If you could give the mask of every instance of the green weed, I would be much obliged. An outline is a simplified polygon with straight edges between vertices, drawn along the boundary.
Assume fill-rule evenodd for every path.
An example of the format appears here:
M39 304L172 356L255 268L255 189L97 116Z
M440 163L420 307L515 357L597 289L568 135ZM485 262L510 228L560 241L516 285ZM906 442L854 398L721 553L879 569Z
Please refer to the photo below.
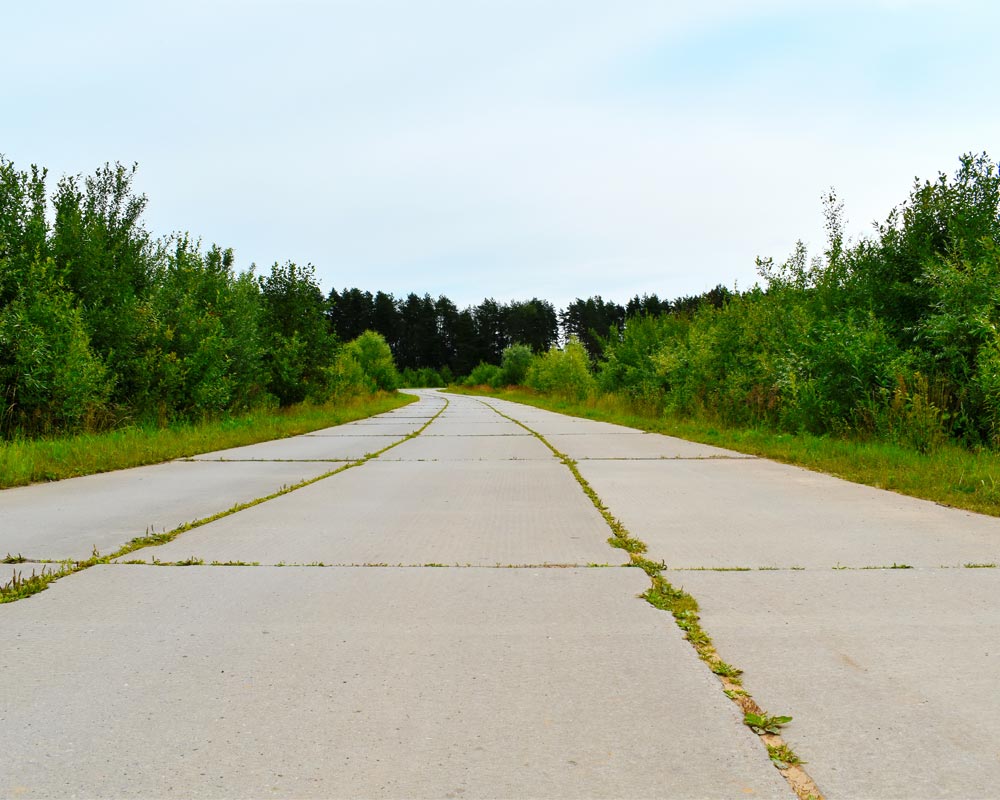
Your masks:
M760 735L767 734L780 734L780 729L794 718L790 716L772 716L763 712L758 714L757 713L747 712L744 717L744 724L751 728L754 732Z
M779 745L767 745L768 753L771 760L778 768L784 770L791 766L799 765L804 763L787 744L783 743Z

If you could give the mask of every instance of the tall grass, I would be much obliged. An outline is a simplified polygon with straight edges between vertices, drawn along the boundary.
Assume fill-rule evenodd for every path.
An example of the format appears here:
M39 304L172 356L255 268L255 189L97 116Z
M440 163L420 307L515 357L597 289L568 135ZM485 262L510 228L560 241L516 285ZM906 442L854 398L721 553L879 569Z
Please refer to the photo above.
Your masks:
M1000 517L1000 453L989 449L971 450L946 442L927 454L892 442L803 433L792 434L751 427L726 426L718 422L669 416L617 394L601 394L579 401L541 395L522 388L499 389L450 387L449 391L494 396L553 411L665 434L796 465L859 483L933 501L945 505Z
M379 393L373 396L347 399L321 405L305 403L285 409L268 409L209 421L158 428L153 426L128 428L102 433L90 433L41 439L17 439L0 443L0 488L5 488L156 463L206 452L292 436L382 413L415 401L416 397L410 395Z

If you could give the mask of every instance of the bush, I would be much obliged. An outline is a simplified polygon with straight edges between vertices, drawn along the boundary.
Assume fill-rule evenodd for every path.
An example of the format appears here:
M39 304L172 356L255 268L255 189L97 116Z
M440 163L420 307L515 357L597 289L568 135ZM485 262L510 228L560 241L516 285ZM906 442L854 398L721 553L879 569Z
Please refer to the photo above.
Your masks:
M375 381L368 377L358 360L350 353L342 350L335 359L333 364L327 369L326 380L330 395L335 398L348 398L362 396L376 392Z
M503 386L518 385L523 384L534 357L531 347L521 344L512 344L503 351L499 374L497 378L498 385Z
M534 359L526 375L526 385L540 392L577 400L586 399L596 388L596 381L590 371L590 361L586 350L577 338L571 338L563 349L553 348Z
M419 369L407 368L402 371L400 385L409 388L436 388L446 386L450 381L445 380L444 376L438 371L428 367L424 367Z
M400 378L390 348L381 334L368 330L343 347L343 354L354 359L359 365L364 374L372 383L375 390L393 391L400 386Z
M462 383L467 386L479 386L483 385L494 386L498 385L501 371L498 366L484 362L480 362Z

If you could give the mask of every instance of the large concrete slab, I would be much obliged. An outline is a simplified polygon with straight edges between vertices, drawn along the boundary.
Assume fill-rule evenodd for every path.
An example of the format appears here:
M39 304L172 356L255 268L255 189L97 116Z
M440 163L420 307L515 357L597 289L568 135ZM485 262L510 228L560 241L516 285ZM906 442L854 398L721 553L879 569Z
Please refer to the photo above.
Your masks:
M491 418L469 421L456 417L451 417L446 413L426 429L422 435L431 437L440 436L530 436L531 434L523 428L495 414Z
M502 436L421 436L403 443L382 456L382 460L433 460L464 461L505 460L554 460L553 452L534 436Z
M237 504L247 502L331 470L334 465L323 463L214 464L210 463L175 462L3 490L0 494L0 556L10 553L36 559L88 559L94 548L106 554L151 529L155 531L171 530L184 523L223 511Z
M192 461L340 461L356 460L383 449L405 438L405 433L396 433L392 435L305 435L206 453L192 457Z
M176 562L192 556L206 560L342 564L450 564L495 565L625 563L625 553L608 545L609 528L562 464L552 459L546 461L392 462L379 459L182 535L169 544L130 555Z
M685 587L699 600L703 623L724 659L745 669L744 684L766 710L795 717L784 733L827 798L995 798L1000 781L1000 697L996 684L1000 668L1000 569L955 569L945 570L833 571L725 573L671 573L670 580Z
M632 431L623 433L548 434L545 438L561 452L576 460L597 459L689 459L732 458L745 459L754 457L732 451L658 434Z
M349 569L108 566L72 576L37 597L1 609L0 631L7 655L0 663L1 796L9 797L124 797L609 798L663 796L674 798L793 797L760 746L667 617L634 597L647 584L639 570Z
M387 436L401 438L420 430L429 420L423 419L414 419L390 421L379 418L356 422L316 431L303 435L312 437L373 436Z
M665 560L670 567L858 567L903 564L928 567L957 566L971 562L1000 562L1000 519L949 508L767 460L733 460L667 461L581 461L578 468L609 508L636 537L648 543L650 559Z

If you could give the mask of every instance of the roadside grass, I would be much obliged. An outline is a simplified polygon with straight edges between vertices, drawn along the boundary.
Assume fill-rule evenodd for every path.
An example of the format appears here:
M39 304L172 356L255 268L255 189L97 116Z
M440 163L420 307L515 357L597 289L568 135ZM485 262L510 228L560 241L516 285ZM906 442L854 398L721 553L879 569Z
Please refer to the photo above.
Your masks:
M540 395L525 389L490 390L486 388L449 387L447 391L462 394L496 397L548 410L669 435L803 467L859 483L987 515L1000 516L1000 451L972 451L953 444L943 444L931 453L923 454L893 443L813 435L781 433L758 428L729 428L720 423L660 416L653 411L643 413L623 398L607 395L583 401L573 401Z
M373 397L352 399L324 405L301 404L285 410L268 409L215 420L165 427L137 426L101 433L89 433L31 440L0 441L0 489L157 463L207 452L293 436L379 414L417 401L413 395L379 393Z

